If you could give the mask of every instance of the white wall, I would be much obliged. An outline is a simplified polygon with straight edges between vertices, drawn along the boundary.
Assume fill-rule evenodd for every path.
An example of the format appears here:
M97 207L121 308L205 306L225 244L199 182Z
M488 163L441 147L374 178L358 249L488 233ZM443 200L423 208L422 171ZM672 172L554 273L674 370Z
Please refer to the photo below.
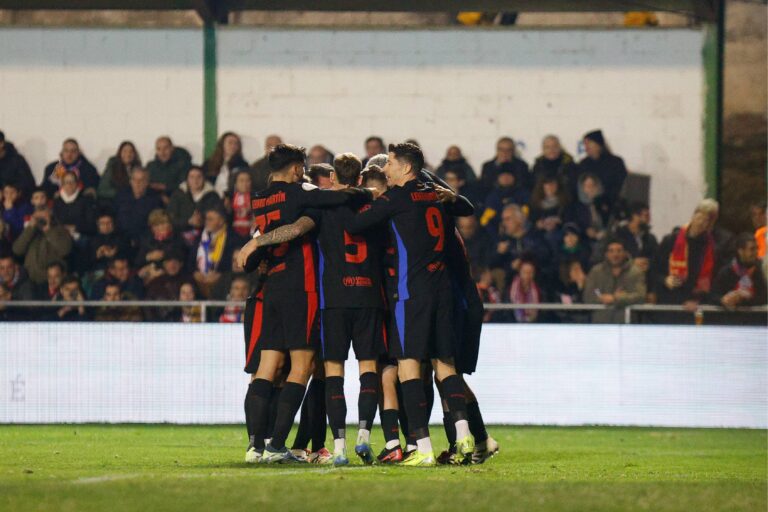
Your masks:
M478 397L487 423L575 425L590 424L768 428L768 350L764 327L689 327L626 325L495 325L484 326L478 370L468 381ZM202 324L0 323L0 423L100 422L242 423L242 402L249 378L242 372L244 357L242 327L238 325ZM357 414L355 404L359 388L354 359L347 363L345 391L348 399L348 423L356 423ZM441 424L439 400L433 410L432 423Z
M631 170L653 175L652 202L656 231L662 233L687 218L703 193L703 111L702 32L685 30L505 31L501 30L365 31L226 29L219 32L219 127L245 133L247 154L260 154L264 135L273 131L300 145L322 143L334 151L362 152L363 138L376 133L391 141L414 137L423 145L429 162L438 165L448 145L459 144L476 170L493 155L496 138L508 134L519 140L523 157L531 163L538 153L541 137L551 132L559 135L567 149L575 155L580 135L596 127L602 128L615 152L624 157Z
M44 166L57 158L63 138L76 137L84 153L102 173L107 159L115 153L122 140L133 140L145 162L154 157L154 139L161 134L170 134L176 143L186 146L198 160L202 156L203 98L202 38L199 30L57 29L26 29L4 28L0 31L0 128L27 158L37 178L41 179Z
M623 156L632 170L653 175L652 204L657 234L686 219L703 192L703 107L702 32L690 30L397 30L364 31L225 29L219 31L219 130L236 130L244 136L246 157L252 161L261 154L264 137L274 131L299 144L323 143L335 151L361 151L365 136L378 133L389 141L413 137L420 141L430 162L439 163L448 144L459 144L475 168L492 156L496 138L508 134L520 141L522 157L532 163L542 137L550 131L560 135L567 149L576 154L579 137L590 128L602 127L615 152ZM0 126L25 154L38 177L46 163L56 158L62 138L74 135L100 171L121 140L133 139L145 161L152 157L155 136L166 133L191 150L196 161L202 158L203 102L202 34L199 30L45 29L5 29L0 32Z

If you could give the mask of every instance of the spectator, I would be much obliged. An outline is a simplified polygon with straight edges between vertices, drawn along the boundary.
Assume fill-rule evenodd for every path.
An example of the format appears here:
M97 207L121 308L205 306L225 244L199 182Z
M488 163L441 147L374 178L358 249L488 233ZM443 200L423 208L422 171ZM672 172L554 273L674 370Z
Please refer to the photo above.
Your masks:
M591 174L584 174L579 177L579 182L577 199L570 206L566 215L568 221L576 223L591 243L597 242L605 235L609 222L609 208L603 193L602 184L598 178Z
M283 143L282 139L277 135L269 135L265 140L264 155L249 168L249 172L251 175L253 188L253 192L256 193L261 191L267 188L269 177L271 170L267 157L271 149L276 146Z
M582 242L580 228L575 223L566 223L563 227L563 233L561 243L559 244L557 254L559 265L566 261L572 261L574 260L579 261L583 270L589 269L590 255L590 250Z
M494 249L494 244L492 239L485 230L480 227L478 219L473 215L456 218L456 225L463 240L467 255L471 264L483 267L487 267Z
M530 230L526 223L525 216L518 205L511 204L506 206L502 212L501 233L496 248L496 252L492 257L491 267L503 271L496 274L497 288L502 288L508 280L518 272L524 259L535 262L541 270L551 261L550 251L545 241L536 231Z
M765 258L766 252L766 242L768 238L768 234L766 231L766 223L768 219L768 213L765 200L761 203L753 204L750 208L750 214L753 230L754 228L754 236L757 246L757 257L761 259Z
M235 249L242 246L242 242L235 233L228 230L225 213L220 207L208 210L205 214L205 225L200 237L191 254L192 261L190 266L195 269L193 276L196 284L200 291L202 296L206 298L210 297L213 289L222 276L222 272L231 271L232 256Z
M12 241L9 228L0 214L0 254L12 253Z
M333 166L329 164L315 164L310 166L307 176L312 184L322 189L329 189L332 184L330 176L333 171Z
M67 171L72 171L77 175L81 186L88 195L95 196L99 181L99 176L96 169L85 156L81 153L78 142L74 138L69 138L63 142L59 160L51 163L44 169L44 175L41 185L45 190L49 197L53 197L59 190L62 178Z
M10 307L6 304L12 300L12 296L11 291L8 286L1 282L0 283L0 322L7 322L24 320L26 317L16 308Z
M369 136L365 141L364 145L365 149L366 157L361 161L364 168L370 159L374 156L387 153L387 148L382 138L378 136ZM381 167L383 165L377 164Z
M240 171L235 178L235 185L233 190L227 198L225 205L232 218L232 228L240 237L245 238L250 237L252 232L253 218L251 206L252 186L252 180L250 174L245 171Z
M555 240L559 238L560 228L564 222L564 219L569 202L567 192L555 177L544 176L536 182L531 199L530 221L538 229L544 232L549 240L554 244Z
M0 281L11 295L13 300L34 300L35 296L34 285L29 279L26 273L16 262L10 254L0 254Z
M23 198L21 192L16 184L9 182L2 187L2 218L9 231L9 240L13 241L19 236L23 229L26 221L31 216L32 210L31 204Z
M133 143L129 141L123 141L119 146L116 154L109 158L99 184L97 191L98 198L103 201L109 201L115 198L118 192L129 187L129 179L133 169L141 167L141 160Z
M482 193L483 189L477 181L467 183L466 177L460 169L449 169L444 172L444 180L456 193L465 197L470 201L478 212L483 212L485 205L485 197Z
M559 138L553 135L547 135L542 142L542 153L535 161L532 172L535 187L538 182L544 178L553 178L557 180L562 188L567 192L576 191L576 187L578 172L578 167L570 154L563 150Z
M46 210L52 207L52 203L47 193L43 187L36 187L31 196L30 202L34 211ZM25 222L24 228L29 223L30 219Z
M502 302L501 294L494 285L494 278L490 269L486 267L478 268L476 273L479 277L477 282L477 286L481 299L484 304L497 304ZM498 311L486 310L483 317L483 322L493 322L503 316L498 314Z
M334 154L322 145L315 145L310 148L308 152L307 160L307 164L311 166L317 164L333 164Z
M732 310L741 306L758 306L766 304L768 293L766 286L766 277L763 273L757 255L757 245L751 233L743 233L737 237L736 243L737 255L717 273L712 286L712 295L714 302Z
M592 317L593 323L624 323L624 312L623 308L629 305L643 303L646 295L646 288L644 274L637 268L632 265L622 242L617 239L612 239L606 245L605 260L591 269L588 276L584 290L584 302L591 304L601 304L612 308L593 312Z
M148 280L146 286L146 298L149 300L174 300L178 298L178 294L182 283L190 280L188 275L184 271L185 254L180 251L176 250L170 250L160 263L161 266L153 271Z
M172 194L167 210L171 218L172 223L177 231L183 234L185 239L190 243L198 236L203 224L202 212L212 208L218 208L221 204L220 199L214 189L213 185L205 181L202 169L197 166L192 166L187 173L186 181Z
M115 283L119 285L123 291L129 292L132 296L138 299L143 298L144 290L142 280L136 275L132 271L127 257L123 255L118 255L109 262L106 273L102 278L95 282L91 291L91 300L101 300L104 295L107 285L111 283Z
M65 260L72 249L72 240L67 229L60 225L53 219L49 209L45 208L37 210L33 213L30 220L18 238L14 242L12 248L14 254L24 260L24 267L33 283L38 285L47 281L47 266L54 261Z
M711 286L719 261L712 230L717 217L718 203L710 199L704 199L696 208L689 224L676 228L662 240L652 266L652 279L658 302L662 304L683 304L688 311L693 311L711 290ZM663 315L663 321L680 320L680 315Z
M586 284L587 276L581 262L577 259L569 259L561 262L559 268L559 281L556 287L556 293L560 303L570 305L584 303L584 289ZM561 322L576 323L588 323L590 319L590 313L583 311L559 311L556 316Z
M59 293L62 282L66 272L66 267L64 263L60 261L56 261L49 264L47 268L47 282L38 287L37 299L42 300L52 300Z
M184 181L187 172L191 165L191 156L187 150L181 147L174 146L170 137L166 136L162 136L156 139L155 148L155 158L147 164L146 168L150 176L150 188L168 198L179 186Z
M605 140L602 131L596 130L585 134L583 140L586 156L579 164L579 174L592 174L598 178L604 189L609 211L613 209L616 204L627 175L627 170L622 159L612 153Z
M536 267L533 262L525 260L520 264L519 271L512 282L509 291L509 301L513 304L538 304L542 302L542 294L536 282ZM516 309L513 311L516 322L521 323L534 323L539 315L539 311L534 309Z
M165 255L172 251L184 252L184 242L180 235L174 232L169 215L162 209L156 209L151 212L148 219L149 232L143 236L139 244L135 264L136 268L142 268L148 265L160 266L160 262L164 259ZM143 273L140 269L139 274Z
M229 305L225 307L224 311L219 318L219 323L241 323L243 318L244 305L250 289L250 284L247 278L243 277L237 277L232 280L230 290L226 300L231 301L241 302L241 305Z
M95 202L92 197L83 194L76 174L67 170L61 180L61 188L58 197L54 200L53 209L53 216L59 224L66 228L76 245L88 242L86 240L81 241L81 237L93 234L95 230L95 221L96 211Z
M364 167L363 171L367 170L370 166L374 165L379 167L381 170L385 167L388 160L388 153L380 153L369 158L367 163Z
M255 272L247 274L244 269L239 263L237 258L241 248L235 248L232 252L231 270L221 272L221 278L212 289L210 298L214 300L226 300L228 294L230 290L232 282L236 279L241 278L245 278L248 282L248 292L256 287L259 277L259 273Z
M105 305L97 309L94 315L94 321L101 322L140 322L144 319L141 309L136 306L121 306ZM105 290L102 300L109 303L118 302L126 300L136 300L131 296L129 292L122 292L119 283L112 282L107 284Z
M530 182L528 165L521 159L516 156L516 147L513 139L505 136L501 138L497 141L495 158L484 163L482 167L481 177L481 181L486 190L490 190L497 181L497 177L502 170L510 171L515 177L515 182L521 187L530 191L532 185Z
M446 154L440 166L437 168L436 173L440 178L446 180L446 174L449 170L456 171L458 176L468 182L476 181L477 177L473 169L466 160L458 146L453 145L448 147Z
M89 241L88 258L88 270L100 271L106 269L110 260L119 254L127 254L129 250L130 244L121 233L116 231L114 216L110 211L105 210L98 213L97 222L97 232Z
M497 172L496 185L488 195L485 201L485 208L480 219L480 224L493 233L497 232L499 223L498 214L508 205L517 205L521 207L527 207L529 199L529 194L527 190L518 184L516 176L510 167L503 167Z
M630 216L627 222L619 224L616 228L613 236L621 240L629 255L633 260L633 264L639 268L645 275L649 270L651 261L658 248L658 243L656 238L650 231L650 211L647 204L640 203L636 203L630 206Z
M233 188L235 174L239 171L248 169L248 165L242 154L242 144L239 136L233 132L225 132L219 139L213 153L209 159L204 162L203 167L206 179L213 185L215 190L222 199L227 195L225 194Z
M14 145L6 140L4 133L0 130L0 190L4 189L7 184L15 185L21 193L23 199L28 199L35 187L35 181L29 166L26 160L16 149Z
M67 301L84 301L85 297L78 278L71 274L63 278L59 292L52 300L56 302ZM85 321L89 319L87 311L84 306L63 306L55 311L52 319L58 321Z
M140 167L134 169L129 180L130 188L120 191L116 197L116 218L118 227L131 241L132 245L136 244L145 232L147 228L147 221L151 211L164 207L158 193L149 189L149 176L146 170Z
M377 190L380 195L387 191L387 179L381 168L377 165L371 164L368 165L362 174L361 186L368 188L373 188Z
M200 323L202 320L201 310L199 306L183 306L176 312L174 321L185 323ZM190 282L186 282L181 285L179 292L179 301L185 302L197 300L196 291L194 285Z

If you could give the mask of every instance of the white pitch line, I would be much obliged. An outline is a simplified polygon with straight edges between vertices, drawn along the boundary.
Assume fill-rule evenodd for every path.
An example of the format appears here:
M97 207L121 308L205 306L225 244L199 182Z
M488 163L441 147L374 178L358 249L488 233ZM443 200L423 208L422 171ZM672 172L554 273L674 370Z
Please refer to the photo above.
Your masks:
M96 484L115 481L147 477L152 478L159 476L166 478L194 479L201 478L219 478L223 477L232 478L240 478L246 476L243 472L231 473L192 473L170 474L157 475L152 473L111 474L92 477L83 477L72 481L73 484ZM257 474L261 476L287 476L305 474L323 474L336 473L341 474L352 471L372 470L366 466L357 466L355 467L333 468L315 468L284 470L275 468L273 471L265 471L258 469L243 468L243 471L248 471L252 474Z

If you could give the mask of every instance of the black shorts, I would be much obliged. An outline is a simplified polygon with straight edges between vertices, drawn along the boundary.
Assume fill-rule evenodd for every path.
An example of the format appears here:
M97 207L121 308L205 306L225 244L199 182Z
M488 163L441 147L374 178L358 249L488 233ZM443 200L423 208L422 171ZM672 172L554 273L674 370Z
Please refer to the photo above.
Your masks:
M390 320L389 339L389 356L398 359L417 359L422 360L435 358L446 359L453 357L455 351L453 311L453 301L449 289L445 291L439 291L433 294L413 297L394 303Z
M322 360L341 361L347 360L351 342L357 360L376 360L386 350L385 339L386 334L382 311L377 308L330 308L321 310L320 331Z
M456 345L454 351L454 363L458 374L472 374L476 369L479 352L480 339L484 310L482 302L474 282L470 281L463 286L456 280L452 280L452 286L454 294L454 328L456 335L454 339Z
M258 350L272 350L283 351L301 349L316 349L319 342L318 296L316 292L306 292L298 291L293 293L275 292L263 292L258 295L263 296L260 304L257 298L252 321L252 329L249 341L253 341L254 348L251 352Z

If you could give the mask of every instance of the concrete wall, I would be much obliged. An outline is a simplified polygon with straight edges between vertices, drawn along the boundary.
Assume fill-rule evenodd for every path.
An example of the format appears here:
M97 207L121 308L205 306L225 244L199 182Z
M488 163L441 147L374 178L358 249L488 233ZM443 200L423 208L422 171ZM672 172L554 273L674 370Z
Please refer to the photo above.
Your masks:
M145 162L153 156L155 137L166 132L178 143L187 146L198 160L202 155L203 112L202 59L202 38L199 30L49 29L0 29L0 128L26 157L39 179L45 164L57 158L61 142L65 137L76 137L85 155L102 171L108 157L115 153L121 140L133 140Z
M630 169L653 175L652 206L657 215L654 222L659 233L686 219L703 192L702 106L703 102L702 33L694 30L561 30L555 31L459 30L354 31L226 28L219 31L219 130L235 130L244 136L246 158L258 158L266 134L276 132L293 142L309 145L320 142L335 151L362 151L363 138L376 132L391 141L415 136L422 143L429 161L437 165L449 144L459 144L475 168L492 156L496 138L508 134L518 139L522 156L531 163L545 134L558 133L569 151L577 154L579 137L587 130L602 127L615 152L625 158ZM134 140L145 160L151 157L154 138L166 132L191 150L196 160L202 159L202 36L198 30L44 29L4 29L0 37L0 128L20 147L39 176L45 163L55 159L62 139L71 135L79 139L84 151L100 169L122 139Z
M248 30L232 28L219 33L219 126L246 134L245 147L249 155L260 153L263 136L274 131L299 144L323 143L333 151L362 151L364 136L377 133L389 141L414 137L422 144L429 162L438 164L449 144L459 144L475 169L493 155L496 138L510 134L519 142L522 156L531 163L538 153L541 137L551 132L559 135L569 152L576 154L582 133L600 126L616 153L623 156L631 170L653 175L651 194L657 231L661 233L687 219L704 191L702 135L703 110L702 33L690 30L639 31L486 31L470 30L408 31Z

